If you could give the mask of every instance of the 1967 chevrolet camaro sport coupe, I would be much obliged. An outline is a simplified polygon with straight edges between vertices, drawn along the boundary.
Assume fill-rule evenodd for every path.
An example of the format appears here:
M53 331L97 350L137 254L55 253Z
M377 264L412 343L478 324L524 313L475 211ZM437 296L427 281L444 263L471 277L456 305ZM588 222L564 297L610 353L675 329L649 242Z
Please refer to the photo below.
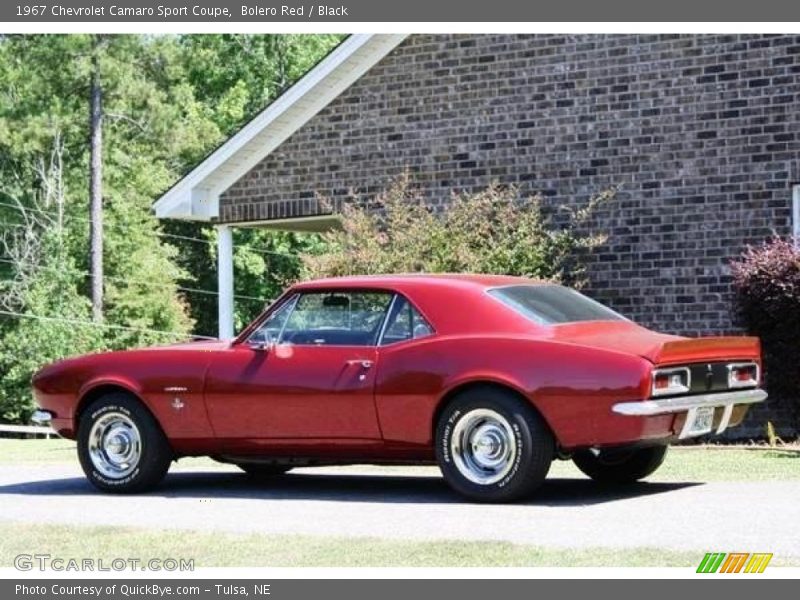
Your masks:
M33 377L38 422L49 422L64 437L77 440L79 460L90 482L106 492L143 491L162 481L173 459L199 454L236 465L253 477L276 477L296 466L359 463L404 464L437 463L451 488L477 501L511 501L525 497L542 483L554 458L571 459L585 474L602 483L627 483L644 478L660 467L670 442L722 431L741 422L750 404L766 399L760 388L760 347L756 337L685 338L652 332L579 293L562 286L514 277L470 275L410 275L338 278L295 284L233 341L196 342L71 358L44 368Z

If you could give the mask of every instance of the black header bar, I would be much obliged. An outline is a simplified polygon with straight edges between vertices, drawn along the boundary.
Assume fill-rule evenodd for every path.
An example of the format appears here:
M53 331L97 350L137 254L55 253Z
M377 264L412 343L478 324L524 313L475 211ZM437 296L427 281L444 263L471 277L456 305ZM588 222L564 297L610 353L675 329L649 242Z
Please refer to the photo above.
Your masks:
M761 0L757 2L738 0L672 0L668 2L649 0L560 0L556 1L484 0L404 0L400 2L388 2L377 0L327 0L320 2L292 0L4 0L0 5L0 22L210 22L225 23L248 22L576 22L800 22L800 3L783 0Z

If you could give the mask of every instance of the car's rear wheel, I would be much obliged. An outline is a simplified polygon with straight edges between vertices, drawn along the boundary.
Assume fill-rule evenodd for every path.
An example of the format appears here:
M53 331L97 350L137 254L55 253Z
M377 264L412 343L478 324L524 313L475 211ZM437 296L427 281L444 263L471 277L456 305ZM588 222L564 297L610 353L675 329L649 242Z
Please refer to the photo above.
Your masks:
M160 427L148 410L137 400L124 393L109 393L92 402L82 413L79 421L77 445L79 461L89 481L96 487L106 492L127 493L146 491L161 482L166 474L173 457L172 451Z
M438 463L446 481L454 490L471 499L483 502L512 502L528 496L544 481L553 459L554 451L554 440L549 428L530 405L510 391L487 386L472 388L460 394L449 403L440 416L436 430L436 452Z
M236 465L250 477L259 479L263 479L277 477L289 472L292 468L291 466L274 465L253 463L236 463Z
M598 482L619 484L632 483L648 476L657 470L664 461L668 446L661 445L641 448L611 448L596 450L583 450L575 453L572 458L577 467L585 474Z

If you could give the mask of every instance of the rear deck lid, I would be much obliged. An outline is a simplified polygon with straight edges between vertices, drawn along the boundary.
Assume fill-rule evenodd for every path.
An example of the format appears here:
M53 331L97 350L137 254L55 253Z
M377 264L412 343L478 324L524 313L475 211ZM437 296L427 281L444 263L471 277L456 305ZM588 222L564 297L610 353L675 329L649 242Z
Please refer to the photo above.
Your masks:
M760 357L760 343L758 338L742 336L688 338L665 342L643 355L656 364L668 364L689 363L720 360L739 360L743 359L759 361Z
M757 337L711 337L689 338L653 332L630 321L595 321L552 326L552 339L563 342L632 354L643 357L655 364L674 364L733 359L759 360L760 354L760 345Z

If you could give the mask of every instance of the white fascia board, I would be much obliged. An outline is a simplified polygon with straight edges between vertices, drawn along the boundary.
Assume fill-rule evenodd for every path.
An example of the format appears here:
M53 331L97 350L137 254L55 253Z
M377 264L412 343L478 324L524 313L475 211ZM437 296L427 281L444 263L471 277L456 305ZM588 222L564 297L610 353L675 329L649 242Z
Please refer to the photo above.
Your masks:
M356 34L349 37L308 73L222 145L153 204L157 218L168 218L207 221L219 215L219 195L351 85L406 38L405 34Z

